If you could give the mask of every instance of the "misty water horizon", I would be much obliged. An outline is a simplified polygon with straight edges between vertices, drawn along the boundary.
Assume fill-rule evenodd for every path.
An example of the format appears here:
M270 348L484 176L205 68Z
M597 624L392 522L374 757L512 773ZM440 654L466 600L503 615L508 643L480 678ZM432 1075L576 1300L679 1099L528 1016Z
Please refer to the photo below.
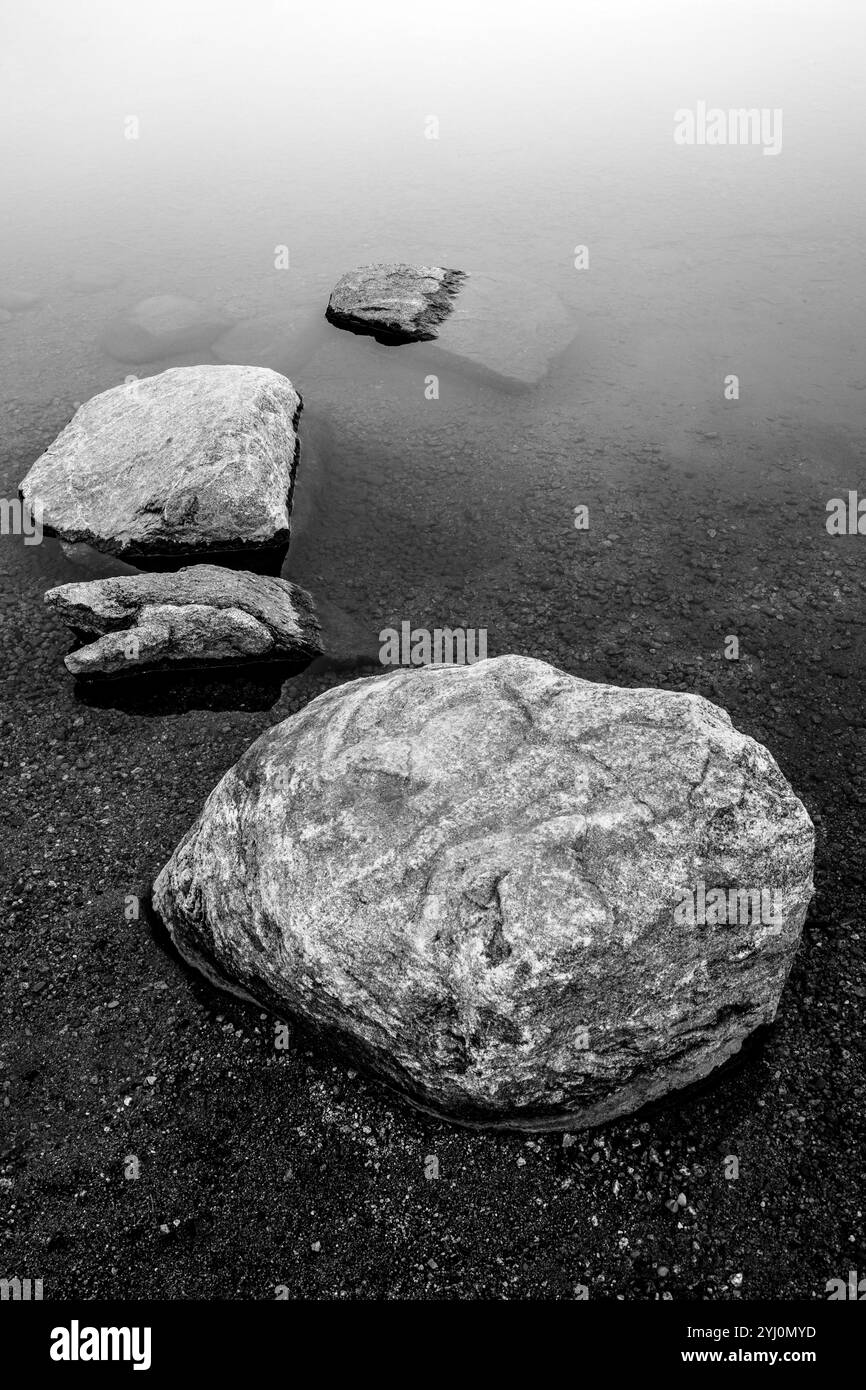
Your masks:
M862 161L864 95L858 79L866 25L856 5L587 4L576 6L325 6L325 14L282 3L138 6L88 2L71 7L43 3L5 20L0 147L8 196L0 213L3 280L48 299L44 318L19 316L0 333L0 363L6 391L36 399L49 351L55 391L81 396L64 308L80 316L81 349L110 314L150 293L194 293L241 317L284 303L295 291L329 283L354 264L395 259L519 273L555 289L574 313L578 337L560 400L606 399L619 410L628 394L664 411L661 362L691 406L706 391L694 373L740 369L754 400L766 390L830 423L856 420L866 382L856 351L864 326L863 293L854 293L863 197L855 173ZM702 104L725 110L781 110L784 142L778 158L767 159L759 145L685 147L675 142L676 113ZM116 268L124 283L95 304L68 298L68 277L93 266ZM615 338L624 344L628 361L612 378L606 360ZM94 361L91 372L102 386L124 373ZM274 271L274 247L289 247L291 270ZM589 248L590 269L574 270L576 246Z

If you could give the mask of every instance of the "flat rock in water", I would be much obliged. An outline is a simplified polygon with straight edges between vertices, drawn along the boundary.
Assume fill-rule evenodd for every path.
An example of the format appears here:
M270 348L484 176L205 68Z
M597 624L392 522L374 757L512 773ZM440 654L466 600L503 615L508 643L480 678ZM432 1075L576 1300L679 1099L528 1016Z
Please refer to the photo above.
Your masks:
M33 465L20 486L21 498L31 506L41 501L44 529L68 541L85 543L125 559L157 555L209 554L285 546L289 539L289 516L298 452L297 424L303 403L288 379L266 368L208 365L176 368L102 392L81 406L68 426Z
M231 320L183 296L163 295L145 299L110 321L100 335L100 345L107 354L122 362L135 363L153 362L181 353L208 349L215 338L227 329Z
M387 264L363 267L343 277L333 291L326 317L338 326L370 335L388 344L425 344L412 350L423 364L467 372L506 389L529 389L545 376L552 360L568 346L575 336L574 323L556 294L545 288L512 275Z
M332 689L260 737L220 783L156 880L153 900L181 953L212 980L285 1016L299 1017L422 1107L462 1123L529 1129L567 1129L605 1122L699 1079L730 1057L754 1029L773 1020L812 892L813 826L767 749L734 729L727 713L697 695L592 684L527 657L506 656L469 665L402 669ZM704 908L714 889L745 891L748 903L721 922Z
M60 586L46 592L45 601L73 631L91 641L64 658L68 671L77 676L106 676L213 663L311 660L320 652L319 628L310 594L282 579L202 564L163 574L134 574Z

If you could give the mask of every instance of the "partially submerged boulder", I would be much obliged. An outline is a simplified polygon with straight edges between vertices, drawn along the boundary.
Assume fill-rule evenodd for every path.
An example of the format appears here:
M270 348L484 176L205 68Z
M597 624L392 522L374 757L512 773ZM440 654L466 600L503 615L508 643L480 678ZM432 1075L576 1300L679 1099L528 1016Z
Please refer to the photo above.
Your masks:
M156 555L203 556L286 546L289 540L291 499L299 449L297 426L303 402L290 380L271 370L253 367L208 365L173 369L105 391L84 403L57 439L33 465L19 487L23 502L42 501L44 531L72 542L83 542L127 560Z
M471 665L408 668L332 689L258 739L216 788L155 882L153 901L181 953L215 982L283 1015L300 1018L423 1108L464 1124L531 1129L570 1129L608 1121L702 1077L736 1052L754 1028L772 1021L798 942L812 890L813 826L767 749L734 729L727 713L697 695L593 684L526 657L508 656ZM722 924L704 909L711 891L744 892L753 910Z
M342 277L332 293L326 316L333 324L357 333L366 333L385 344L425 344L410 350L428 365L464 371L505 389L527 389L542 380L552 361L575 337L575 326L558 297L548 289L512 275L461 271L432 266L414 267L402 264L367 265Z
M226 315L208 308L185 296L161 295L147 298L112 319L100 334L100 345L109 356L126 363L150 363L178 354L207 349L219 335L227 329L231 321Z
M309 661L320 652L319 628L310 594L282 579L202 564L163 574L134 574L60 586L46 592L45 602L73 631L88 642L64 658L68 670L77 677L108 676L226 662Z
M358 333L371 335L386 343L403 343L433 338L453 308L453 300L465 277L462 271L435 266L412 266L400 263L365 265L341 277L330 296L326 317L337 326Z

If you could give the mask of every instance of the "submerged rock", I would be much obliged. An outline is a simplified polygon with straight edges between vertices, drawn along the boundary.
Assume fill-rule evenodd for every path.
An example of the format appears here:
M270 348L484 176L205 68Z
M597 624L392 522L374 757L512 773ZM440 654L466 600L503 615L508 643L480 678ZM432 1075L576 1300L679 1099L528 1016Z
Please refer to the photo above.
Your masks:
M462 1123L531 1129L575 1128L605 1122L700 1078L735 1053L751 1030L773 1020L812 892L813 827L768 750L734 729L727 713L697 695L590 684L528 657L508 656L473 664L405 669L332 689L258 739L218 786L154 883L154 903L182 954L215 982L319 1030L421 1107ZM773 909L722 925L701 911L711 888L757 892Z
M207 349L218 335L225 331L231 322L227 317L202 306L193 300L182 296L163 295L148 298L111 320L100 335L100 345L107 354L122 362L135 363L153 362L177 354Z
M197 565L166 574L120 576L60 586L46 592L45 601L74 632L92 640L64 658L68 671L77 676L129 674L141 669L156 670L188 665L280 659L290 661L310 660L320 652L319 628L309 593L281 579L209 565Z
M501 387L518 390L532 388L543 379L555 357L565 350L575 337L575 326L559 298L547 288L510 275L474 272L466 277L452 313L434 341L416 350L430 366L457 369Z
M422 363L464 371L504 388L527 389L542 380L555 356L564 350L575 336L575 326L558 297L547 289L511 275L445 270L439 267L412 267L404 265L365 266L341 278L331 297L326 317L337 326L372 335L384 344L425 344L411 350Z
M62 433L30 469L19 489L24 502L42 501L44 530L71 542L83 542L125 559L156 555L212 554L287 545L290 531L289 515L298 451L297 423L303 403L288 378L264 368L209 365L173 369L102 392L81 406Z
M303 368L323 341L327 329L319 307L305 306L280 314L265 315L244 320L221 335L212 345L212 354L225 363L265 366L290 374Z

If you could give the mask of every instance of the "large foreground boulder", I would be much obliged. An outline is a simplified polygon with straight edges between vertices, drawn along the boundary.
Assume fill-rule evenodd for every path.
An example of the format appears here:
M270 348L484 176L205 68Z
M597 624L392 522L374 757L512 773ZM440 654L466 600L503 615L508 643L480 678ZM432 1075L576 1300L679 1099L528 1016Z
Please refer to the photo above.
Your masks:
M298 1015L424 1108L465 1123L535 1129L582 1127L608 1120L700 1078L737 1051L750 1031L773 1020L812 892L813 826L768 750L733 728L727 713L697 695L590 684L530 658L507 656L470 665L404 669L333 689L261 737L223 778L154 884L154 903L183 955L214 980L284 1015ZM724 897L729 919L720 924L715 893Z
M527 389L539 383L553 360L575 338L575 326L560 300L550 290L513 275L387 263L361 267L343 276L333 290L325 316L334 324L356 333L369 334L384 344L424 344L411 350L423 364L446 369L460 370L507 389Z
M254 367L208 365L173 369L105 391L83 404L63 432L33 465L19 488L22 499L32 507L37 498L42 503L44 531L130 560L153 555L202 555L288 545L291 499L299 447L297 429L302 403L290 380L273 371Z
M125 575L56 587L45 594L45 602L87 643L65 657L66 668L77 677L105 676L226 662L309 661L320 652L319 630L310 594L282 579L208 565L195 565L172 573Z

